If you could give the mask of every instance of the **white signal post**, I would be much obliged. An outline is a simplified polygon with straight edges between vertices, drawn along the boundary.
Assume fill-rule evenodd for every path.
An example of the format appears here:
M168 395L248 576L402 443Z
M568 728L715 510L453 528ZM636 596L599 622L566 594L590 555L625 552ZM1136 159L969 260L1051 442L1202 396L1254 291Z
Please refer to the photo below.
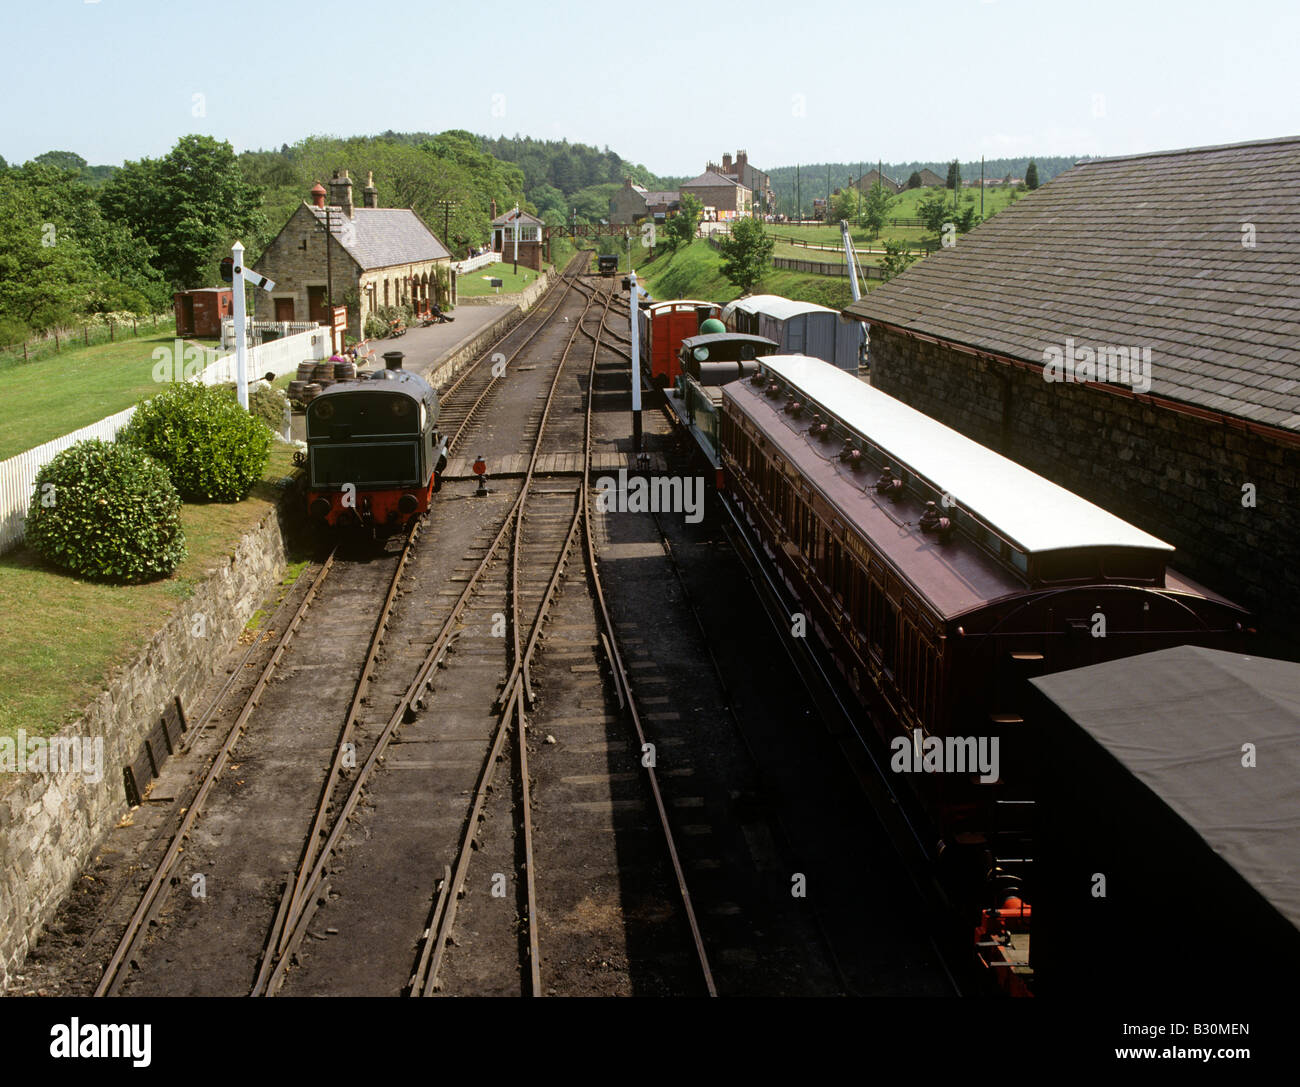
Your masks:
M233 302L236 344L237 382L237 395L240 406L247 410L249 405L247 375L246 315L244 288L246 281L269 292L274 290L275 282L254 272L244 273L244 246L237 240L232 247L232 274Z
M519 242L520 222L520 206L516 204L514 210L514 273L517 277L518 271Z
M642 447L641 386L639 364L638 290L635 271L631 270L629 274L630 293L631 371L631 393L633 436L633 453L641 453Z

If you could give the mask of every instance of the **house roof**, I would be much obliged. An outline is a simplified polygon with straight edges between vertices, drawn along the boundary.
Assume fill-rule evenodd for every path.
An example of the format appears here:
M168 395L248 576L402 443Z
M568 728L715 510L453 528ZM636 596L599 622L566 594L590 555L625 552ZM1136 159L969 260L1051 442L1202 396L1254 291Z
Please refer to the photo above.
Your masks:
M713 171L708 171L691 180L683 183L680 187L684 189L694 187L712 187L730 185L738 185L738 181Z
M513 208L492 220L491 226L500 226L509 224L514 222L516 218L515 212ZM517 218L522 223L528 225L544 225L543 220L524 211L519 211Z
M1300 136L1260 142L1087 161L1076 166L848 308L851 315L1041 366L1048 347L1128 345L1151 349L1150 394L1272 426L1300 431L1300 227Z
M351 221L339 215L333 215L333 236L363 270L447 258L451 254L412 209L355 207ZM304 207L323 225L325 221L325 210L304 203Z
M680 201L680 191L648 191L643 194L647 205L652 204L671 203Z
M1300 926L1300 707L1300 664L1191 646L1182 646L1035 678L1029 681L1168 807L1292 923ZM1259 746L1258 766L1237 773L1245 741Z

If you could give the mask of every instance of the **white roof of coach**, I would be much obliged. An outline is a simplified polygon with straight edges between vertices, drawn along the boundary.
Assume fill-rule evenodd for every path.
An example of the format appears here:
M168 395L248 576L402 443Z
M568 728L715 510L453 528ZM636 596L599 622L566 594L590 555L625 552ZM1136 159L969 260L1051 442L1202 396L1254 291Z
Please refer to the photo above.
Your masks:
M1101 508L863 382L847 372L821 360L801 355L776 355L760 358L760 364L803 392L806 397L935 486L1030 553L1070 548L1107 546L1143 548L1172 552L1175 548Z
M724 311L724 319L736 310L747 313L760 313L782 320L804 313L815 312L837 313L836 311L818 304L790 299L778 295L764 294L742 297L729 304Z

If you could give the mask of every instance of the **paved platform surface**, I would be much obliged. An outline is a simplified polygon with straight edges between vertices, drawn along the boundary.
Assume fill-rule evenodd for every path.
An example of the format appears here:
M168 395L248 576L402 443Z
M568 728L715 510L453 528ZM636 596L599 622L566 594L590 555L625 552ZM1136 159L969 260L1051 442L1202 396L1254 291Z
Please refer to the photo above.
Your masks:
M403 365L405 369L423 376L432 371L463 342L471 338L485 327L503 316L507 311L506 307L488 306L459 306L454 312L455 320L451 323L433 325L426 328L414 327L400 337L368 341L376 356L374 366L382 367L382 354L389 351L402 351L406 356Z

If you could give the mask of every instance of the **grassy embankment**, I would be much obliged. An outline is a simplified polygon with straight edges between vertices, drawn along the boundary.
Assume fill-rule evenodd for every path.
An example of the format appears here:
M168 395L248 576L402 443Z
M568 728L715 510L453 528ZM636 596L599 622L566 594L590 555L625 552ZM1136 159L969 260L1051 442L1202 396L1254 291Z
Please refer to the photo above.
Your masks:
M540 273L521 265L516 273L512 262L506 261L489 265L459 277L457 283L457 295L462 298L499 294L504 295L519 293L536 282ZM499 290L489 285L492 278L502 279L502 285Z
M655 299L692 298L723 302L738 298L742 292L722 274L723 256L705 240L699 239L671 254L661 253L650 261L637 261L639 281ZM770 293L840 309L851 303L852 297L847 277L820 276L770 268L756 293ZM870 288L878 286L880 281L870 281Z
M164 347L169 368L176 349L173 332L124 342L72 349L39 361L0 369L0 461L128 408L159 389L153 373L156 364L153 351Z
M0 736L12 736L20 726L33 735L49 735L78 716L102 688L113 669L131 659L174 612L208 570L232 554L237 540L269 511L281 492L275 482L292 472L292 448L276 442L263 482L241 503L184 504L181 514L189 555L171 577L143 585L119 586L84 581L49 565L25 545L0 557L0 613L6 620L0 630ZM303 562L290 569L291 579L302 569Z

